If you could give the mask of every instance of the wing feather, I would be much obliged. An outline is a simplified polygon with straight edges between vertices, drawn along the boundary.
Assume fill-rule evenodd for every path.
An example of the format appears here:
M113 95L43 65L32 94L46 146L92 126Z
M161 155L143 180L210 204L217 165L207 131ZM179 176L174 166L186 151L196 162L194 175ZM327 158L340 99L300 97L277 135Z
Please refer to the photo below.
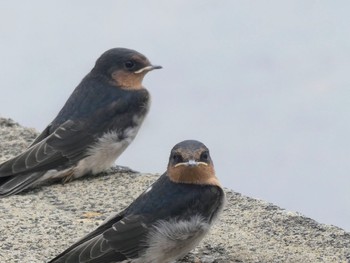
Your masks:
M131 215L114 224L110 229L106 230L103 234L104 238L107 240L111 248L116 251L120 252L125 255L129 258L134 258L138 256L146 247L146 239L149 229L147 226L146 219L144 216L136 215Z
M42 176L45 172L37 172L35 173L31 173L14 177L9 180L6 180L6 177L4 182L1 181L2 178L0 176L0 196L6 196L17 193L28 187L34 182Z
M56 263L61 262L72 263L109 262L113 262L119 260L123 260L137 257L145 249L145 245L144 241L148 233L148 229L144 221L144 217L135 215L131 215L124 218L120 215L118 215L105 224L102 225L93 232L72 246L52 260L51 263Z

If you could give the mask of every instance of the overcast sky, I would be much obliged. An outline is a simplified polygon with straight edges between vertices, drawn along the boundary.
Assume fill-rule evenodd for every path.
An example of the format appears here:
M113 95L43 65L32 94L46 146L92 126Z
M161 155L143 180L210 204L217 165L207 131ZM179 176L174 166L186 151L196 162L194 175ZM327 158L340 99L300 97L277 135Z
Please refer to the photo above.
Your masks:
M105 50L115 47L132 48L144 54L154 63L165 67L147 75L144 83L152 95L152 108L138 136L117 162L143 172L164 173L170 150L174 144L185 139L199 139L210 148L218 176L225 186L249 196L272 202L286 209L300 212L321 222L340 226L350 231L350 122L350 89L349 80L350 58L350 3L346 1L184 1L60 1L0 1L0 67L2 84L0 88L0 116L11 118L23 125L41 130L53 119L75 87L93 66L95 61Z

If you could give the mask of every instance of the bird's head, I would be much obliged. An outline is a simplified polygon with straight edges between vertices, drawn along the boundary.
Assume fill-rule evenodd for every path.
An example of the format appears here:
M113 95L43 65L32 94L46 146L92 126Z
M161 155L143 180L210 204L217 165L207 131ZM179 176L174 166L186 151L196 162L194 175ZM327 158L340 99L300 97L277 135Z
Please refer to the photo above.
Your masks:
M210 156L208 148L202 143L198 141L192 140L186 140L175 145L172 150L170 156L168 165L167 174L171 181L178 183L200 184L203 185L216 185L221 186L215 174L213 163Z
M109 50L104 53L98 58L94 67L91 72L95 74L102 75L108 79L111 84L125 89L138 89L142 88L142 81L144 77L148 72L153 70L163 68L160 66L156 66L151 64L149 60L143 55L136 51L124 48L114 48Z

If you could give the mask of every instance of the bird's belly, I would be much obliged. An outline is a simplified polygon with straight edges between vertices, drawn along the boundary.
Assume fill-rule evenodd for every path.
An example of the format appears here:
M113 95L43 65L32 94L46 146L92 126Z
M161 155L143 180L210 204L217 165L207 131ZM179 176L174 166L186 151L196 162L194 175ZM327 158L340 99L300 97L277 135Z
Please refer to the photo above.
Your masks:
M105 170L109 168L113 165L115 161L120 155L134 139L137 133L139 127L134 127L128 129L124 131L122 136L117 132L108 132L103 135L93 146L88 149L87 157L78 162L77 166L74 169L74 178L80 177L88 173L96 174Z
M150 246L145 252L143 256L132 262L137 263L158 263L171 262L184 256L198 244L209 230L210 226L201 216L194 216L189 220L179 220L159 221L154 229L149 236L148 243Z

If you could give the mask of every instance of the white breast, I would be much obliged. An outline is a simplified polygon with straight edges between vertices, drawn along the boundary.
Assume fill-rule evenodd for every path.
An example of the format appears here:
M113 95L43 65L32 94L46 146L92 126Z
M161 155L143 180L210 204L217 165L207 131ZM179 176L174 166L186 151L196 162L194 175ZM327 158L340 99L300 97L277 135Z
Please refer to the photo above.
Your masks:
M90 148L87 153L88 157L85 158L78 162L77 166L74 169L74 178L80 177L90 172L93 174L96 174L103 171L107 169L113 165L115 161L120 155L134 139L143 121L144 117L135 117L134 120L135 126L127 129L123 131L111 131L106 133L92 146ZM122 140L119 138L123 138Z
M135 263L162 263L171 262L186 255L191 250L200 242L208 231L211 226L200 216L195 216L188 220L172 220L166 221L162 220L157 223L155 228L150 234L147 242L150 246L140 258L132 262Z
M118 132L109 132L105 134L100 138L96 144L91 147L88 151L89 156L81 160L74 169L74 177L77 178L87 173L91 172L92 174L96 174L100 172L105 170L113 165L115 161L120 155L123 152L136 136L138 128L134 128L126 131L126 136L123 140L119 140Z

